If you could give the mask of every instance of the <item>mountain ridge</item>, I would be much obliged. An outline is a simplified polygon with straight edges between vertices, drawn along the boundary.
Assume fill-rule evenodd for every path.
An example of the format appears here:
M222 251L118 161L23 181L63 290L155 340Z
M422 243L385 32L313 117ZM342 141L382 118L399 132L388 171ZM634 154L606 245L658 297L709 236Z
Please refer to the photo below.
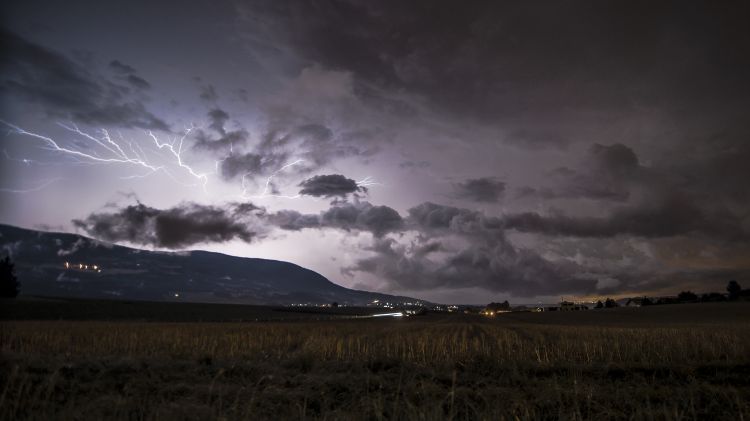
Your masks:
M227 254L202 250L178 251L151 251L113 244L71 233L41 231L0 224L0 250L12 256L20 283L22 294L86 298L113 298L141 300L273 305L340 303L350 305L363 305L376 300L400 303L425 302L412 298L346 288L333 282L316 272L293 263L278 260L232 256Z

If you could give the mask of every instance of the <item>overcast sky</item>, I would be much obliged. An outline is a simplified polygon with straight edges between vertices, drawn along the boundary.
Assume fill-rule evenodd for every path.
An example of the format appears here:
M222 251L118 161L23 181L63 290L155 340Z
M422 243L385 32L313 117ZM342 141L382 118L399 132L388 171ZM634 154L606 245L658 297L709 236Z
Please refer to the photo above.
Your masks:
M559 298L722 290L730 278L750 284L750 25L748 2L568 1L564 2L318 1L64 1L6 1L2 7L2 65L0 69L0 222L24 227L72 232L139 248L174 250L200 249L289 261L310 268L344 286L456 303L529 302Z

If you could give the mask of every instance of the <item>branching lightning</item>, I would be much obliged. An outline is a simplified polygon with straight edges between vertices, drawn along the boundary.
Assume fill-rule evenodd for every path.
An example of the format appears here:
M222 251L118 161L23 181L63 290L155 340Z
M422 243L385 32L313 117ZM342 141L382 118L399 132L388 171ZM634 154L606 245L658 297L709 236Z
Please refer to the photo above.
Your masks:
M69 125L58 123L62 128L82 139L88 141L92 148L88 151L63 146L57 141L48 136L28 131L16 125L0 120L13 133L34 138L43 142L48 150L64 154L73 158L75 163L106 164L128 165L143 168L147 172L124 177L126 179L146 177L161 171L174 181L187 186L201 186L205 192L210 173L200 173L183 161L183 147L185 139L195 127L186 128L182 135L175 135L171 141L162 141L151 131L147 132L148 137L152 140L153 145L148 152L140 142L127 141L120 135L119 141L113 140L108 131L104 129L100 130L100 135L96 136L83 131L73 123ZM183 182L174 175L168 168L168 164L175 165L183 170L192 178L197 179L198 183L188 184ZM154 156L165 157L160 151L167 151L170 162L156 164L151 162ZM33 160L23 159L23 163L31 163Z
M182 157L182 149L185 139L194 128L196 127L192 126L190 128L186 129L184 134L180 137L175 136L171 143L160 143L157 137L150 130L148 134L159 149L165 148L170 151L176 160L178 166L187 170L190 175L202 181L202 186L205 191L209 173L197 173L194 169L183 162ZM175 150L175 143L177 143L177 150Z
M120 165L141 168L139 172L121 177L121 179L139 179L161 173L179 184L190 187L201 186L205 193L210 175L219 174L221 160L216 161L212 172L200 172L184 161L185 140L197 126L187 127L181 134L162 140L152 131L146 132L146 138L139 140L126 140L120 132L115 139L105 128L94 134L84 131L73 123L66 124L58 123L61 128L75 136L74 138L85 142L84 146L72 147L45 135L30 131L1 119L0 123L8 128L9 132L24 136L30 137L43 143L42 149L65 155L71 161L53 164L58 165ZM240 197L244 199L260 199L270 197L296 199L302 197L299 193L292 195L277 194L273 182L278 175L290 168L306 161L298 159L280 167L267 177L260 193L253 195L249 193L250 185L249 181L253 173L247 173L242 176ZM6 159L26 165L53 165L26 158L16 159L3 150ZM41 185L25 190L0 189L0 191L22 193L40 190L60 179L45 180ZM356 182L357 187L364 188L380 184L368 176ZM197 182L186 183L175 175L176 169Z
M79 161L76 157L74 162L54 162L42 161L34 159L26 158L17 158L9 154L7 150L3 150L3 154L6 160L17 163L22 164L29 167L36 166L50 166L73 165L95 165L95 163Z
M356 186L364 188L371 186L378 185L382 185L382 183L375 182L372 178L371 176L368 176L363 179L359 181L356 182Z
M0 188L0 192L9 193L23 194L28 193L39 191L63 179L58 177L44 181L37 186L27 189L20 189Z
M295 199L300 197L300 193L292 196L272 194L269 193L271 182L276 175L290 167L305 162L303 159L299 159L290 163L286 164L267 177L264 187L261 193L258 195L249 196L247 192L248 188L245 179L253 173L247 173L242 176L242 192L240 196L244 199L251 198L256 198L275 197L280 198Z

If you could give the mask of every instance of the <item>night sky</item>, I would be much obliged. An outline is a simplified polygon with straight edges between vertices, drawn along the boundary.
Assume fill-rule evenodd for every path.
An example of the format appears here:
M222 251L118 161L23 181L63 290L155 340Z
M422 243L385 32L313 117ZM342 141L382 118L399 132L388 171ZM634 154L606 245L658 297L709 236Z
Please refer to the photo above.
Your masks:
M313 269L340 285L452 303L527 302L560 298L722 291L729 279L750 283L750 2L563 1L527 2L356 1L38 1L5 1L2 7L2 64L0 68L0 223L39 229L71 232L139 248L166 250L200 249L289 261Z

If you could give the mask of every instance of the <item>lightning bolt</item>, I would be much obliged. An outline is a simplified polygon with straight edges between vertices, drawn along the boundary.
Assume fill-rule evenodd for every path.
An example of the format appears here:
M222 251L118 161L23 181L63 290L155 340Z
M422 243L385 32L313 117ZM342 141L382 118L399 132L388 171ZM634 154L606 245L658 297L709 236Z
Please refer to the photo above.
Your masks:
M177 183L190 187L200 185L205 193L210 173L201 173L183 161L183 148L184 142L195 126L188 127L181 136L176 134L171 141L162 141L151 131L147 131L147 137L154 143L150 151L152 156L158 156L162 158L167 155L171 164L183 169L189 176L197 180L196 184L188 184L181 181L169 170L166 163L159 164L151 163L147 152L139 142L125 141L121 134L119 141L113 140L108 131L104 129L100 130L100 136L95 136L82 130L74 124L67 125L62 123L57 124L69 132L89 142L94 148L90 151L85 151L64 146L52 138L44 135L28 131L18 126L0 119L1 123L9 128L10 132L29 137L42 141L45 145L44 149L70 156L76 163L129 165L145 169L145 173L123 177L124 179L141 178L149 176L158 172L162 172ZM20 162L29 163L34 161L24 159Z
M377 185L382 185L382 183L375 182L372 178L371 176L368 176L363 179L359 181L355 182L358 187L367 187Z
M206 185L208 181L208 175L211 173L198 173L191 167L182 161L182 149L185 139L196 126L191 126L190 128L186 129L184 134L180 137L175 136L174 140L170 143L160 143L157 137L150 130L148 134L159 149L166 148L174 157L178 166L185 169L192 176L202 181L202 187L205 192L206 190ZM177 143L177 150L175 150L175 143Z
M28 166L32 164L32 163L36 163L36 161L29 159L17 159L10 156L6 150L3 150L3 153L7 160L14 162L22 163Z
M0 192L11 193L22 194L34 192L41 190L53 184L62 179L63 178L56 178L44 181L39 185L35 187L27 189L18 189L0 188Z
M17 158L9 154L6 150L2 150L3 154L8 161L19 163L29 167L34 166L49 166L72 165L92 165L94 164L77 161L75 162L53 162L41 161L33 159L25 158Z
M244 199L251 198L256 198L275 197L280 198L295 199L300 197L300 193L293 196L269 194L270 186L272 179L281 172L295 165L305 162L305 159L299 159L284 165L267 177L264 187L261 193L258 195L249 196L247 192L248 188L246 184L246 177L251 175L251 173L244 174L242 177L242 192L240 197Z

